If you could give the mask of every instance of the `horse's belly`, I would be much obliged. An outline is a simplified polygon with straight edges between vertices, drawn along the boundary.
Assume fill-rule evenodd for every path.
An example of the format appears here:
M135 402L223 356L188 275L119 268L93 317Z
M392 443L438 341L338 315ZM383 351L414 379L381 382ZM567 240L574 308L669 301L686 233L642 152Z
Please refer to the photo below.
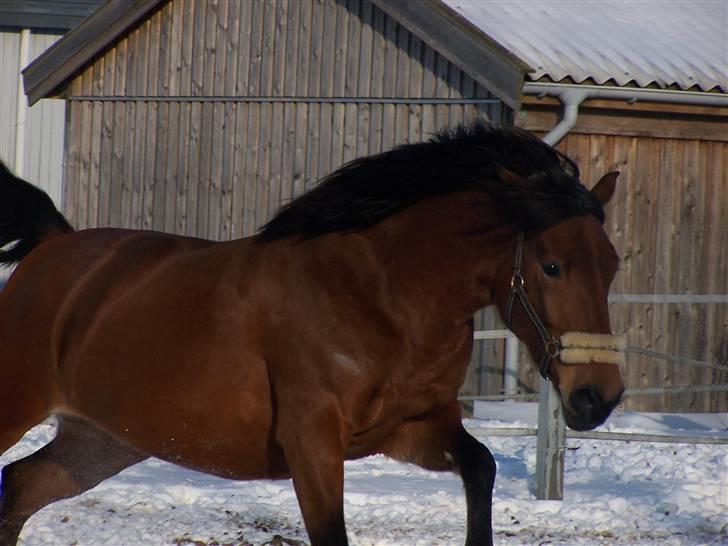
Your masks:
M69 399L71 409L105 428L124 441L152 456L198 470L236 479L251 479L278 476L287 472L281 448L275 443L273 402L265 362L257 355L242 353L234 357L212 354L200 363L180 352L163 359L125 359L125 364L105 366L98 374L89 366L79 365L74 392Z

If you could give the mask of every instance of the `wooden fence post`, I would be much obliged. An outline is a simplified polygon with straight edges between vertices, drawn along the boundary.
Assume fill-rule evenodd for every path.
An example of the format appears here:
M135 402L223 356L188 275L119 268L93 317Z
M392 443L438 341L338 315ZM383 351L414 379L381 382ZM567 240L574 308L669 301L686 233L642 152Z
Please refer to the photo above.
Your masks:
M563 493L564 458L565 448L565 425L559 396L551 382L541 378L540 390L537 445L536 482L536 497L541 500L563 500Z

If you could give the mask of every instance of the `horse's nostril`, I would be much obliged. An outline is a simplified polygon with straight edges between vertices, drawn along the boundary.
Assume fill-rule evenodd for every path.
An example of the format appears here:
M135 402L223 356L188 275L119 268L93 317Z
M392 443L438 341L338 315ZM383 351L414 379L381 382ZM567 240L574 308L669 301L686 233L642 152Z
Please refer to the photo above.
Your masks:
M603 403L603 399L597 389L593 386L589 385L572 392L570 403L574 411L586 417L590 415L595 411L602 407Z

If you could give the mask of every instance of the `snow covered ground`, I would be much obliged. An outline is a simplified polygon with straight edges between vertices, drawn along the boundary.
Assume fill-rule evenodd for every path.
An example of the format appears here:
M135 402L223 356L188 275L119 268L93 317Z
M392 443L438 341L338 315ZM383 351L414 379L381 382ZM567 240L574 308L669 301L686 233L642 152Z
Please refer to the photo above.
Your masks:
M728 445L697 445L581 440L567 439L565 501L537 501L533 494L536 451L536 438L481 438L494 454L498 465L494 505L495 542L500 545L634 545L667 546L728 545ZM233 482L193 472L156 460L149 460L131 468L84 495L49 506L28 521L21 536L21 545L156 545L195 546L290 545L308 543L290 481ZM460 545L464 543L465 503L460 479L453 475L428 472L377 456L346 464L345 512L352 546L431 545ZM727 435L728 414L706 416L617 413L602 430L637 432L697 431L702 434ZM467 426L531 426L535 417L535 404L498 403L478 406L476 414L490 418L468 421ZM51 439L55 427L50 421L31 430L22 441L0 458L1 466L36 449Z

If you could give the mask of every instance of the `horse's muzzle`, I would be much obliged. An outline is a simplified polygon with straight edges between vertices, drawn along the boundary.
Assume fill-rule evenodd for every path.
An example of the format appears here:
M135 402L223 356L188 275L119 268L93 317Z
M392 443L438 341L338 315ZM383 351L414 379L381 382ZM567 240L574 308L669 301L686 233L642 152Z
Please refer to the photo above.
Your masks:
M587 385L572 392L569 398L568 407L564 406L564 412L566 423L571 429L579 431L591 430L604 423L621 399L622 391L612 400L608 401L604 400L598 388L593 385Z

